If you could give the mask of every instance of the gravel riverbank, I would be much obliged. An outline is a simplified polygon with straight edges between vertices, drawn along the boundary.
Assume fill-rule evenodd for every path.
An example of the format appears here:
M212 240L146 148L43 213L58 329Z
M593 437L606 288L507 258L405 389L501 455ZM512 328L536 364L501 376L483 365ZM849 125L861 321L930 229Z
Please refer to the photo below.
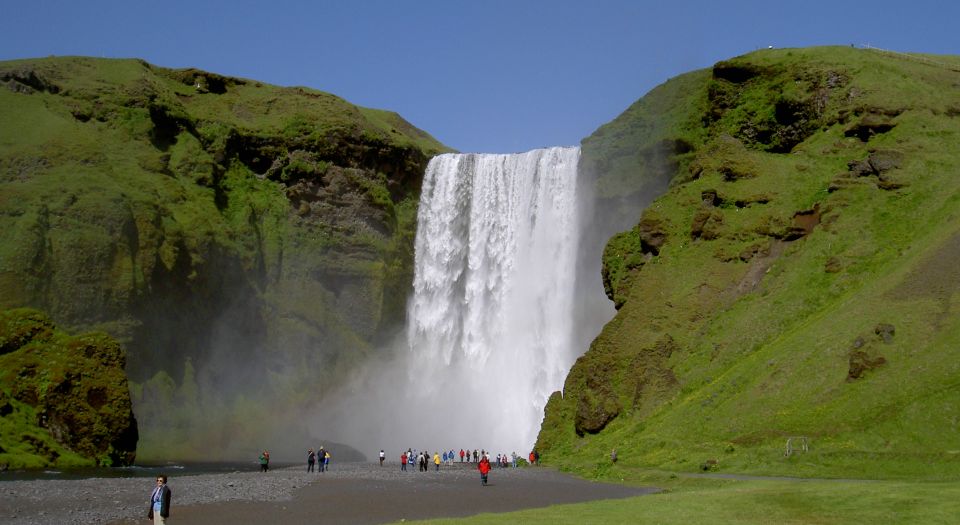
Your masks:
M409 468L404 473L395 462L381 467L374 463L333 464L331 471L323 473L307 473L304 468L272 469L269 473L245 472L176 476L174 471L168 474L173 497L170 523L184 524L251 523L273 522L294 524L323 522L351 524L373 524L412 519L465 516L486 512L501 512L600 499L629 497L656 491L649 489L585 481L544 468L493 469L488 486L482 487L473 465L454 464L424 473ZM93 478L77 480L0 481L0 522L19 525L111 523L120 524L145 523L150 491L155 487L154 477L136 478Z

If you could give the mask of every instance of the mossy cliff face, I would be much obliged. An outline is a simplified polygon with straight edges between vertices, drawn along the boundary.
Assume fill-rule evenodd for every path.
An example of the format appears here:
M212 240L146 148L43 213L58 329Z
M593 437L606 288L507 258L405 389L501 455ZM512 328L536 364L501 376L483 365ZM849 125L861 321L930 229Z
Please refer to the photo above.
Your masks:
M57 329L51 321L40 312L28 309L0 311L0 434L3 444L0 448L0 464L15 468L31 467L97 465L115 466L132 464L136 453L138 433L125 372L125 352L115 340L103 333L89 333L71 336Z
M598 224L618 220L634 206L621 198L659 188L661 193L633 221L633 227L610 238L603 255L604 286L619 312L571 369L562 391L551 396L537 445L547 462L593 467L617 448L621 464L687 469L709 464L742 471L826 475L936 472L938 464L955 469L960 441L955 429L959 374L955 296L960 280L952 264L960 236L960 157L955 146L960 134L960 61L955 57L909 57L847 47L760 51L667 81L583 142L583 164L595 181L601 202ZM815 444L805 457L783 456L786 439L802 435Z
M294 407L326 389L333 372L347 370L402 320L406 292L412 277L412 243L420 179L430 156L446 148L395 114L354 106L335 96L303 88L285 88L193 70L169 70L135 60L52 58L0 63L0 243L0 308L27 306L42 309L63 326L107 331L128 346L130 375L148 450L158 429L172 422L168 410L153 411L155 396L180 395L183 440L194 441L186 427L218 417L251 408L246 400L281 398Z

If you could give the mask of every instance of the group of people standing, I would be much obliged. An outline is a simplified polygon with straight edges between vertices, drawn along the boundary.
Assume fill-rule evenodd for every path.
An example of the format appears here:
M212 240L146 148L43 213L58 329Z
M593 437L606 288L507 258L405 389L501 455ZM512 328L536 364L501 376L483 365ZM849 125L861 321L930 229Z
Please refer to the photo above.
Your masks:
M458 454L453 450L433 453L432 458L429 452L415 450L411 448L400 453L400 465L401 471L406 471L408 466L412 467L416 463L420 472L425 472L429 470L429 464L433 464L436 471L440 470L441 464L454 464L458 456L461 463L475 463L480 473L482 485L487 485L489 472L493 467L507 468L511 466L517 468L520 457L514 452L509 457L506 453L496 455L495 461L491 461L489 452L482 450L461 449ZM529 461L532 466L539 463L539 455L535 450L530 452ZM382 449L379 455L381 467L384 461L384 453Z
M442 458L440 454L435 452L431 458L430 453L425 451L415 452L412 448L401 453L400 460L401 470L406 471L408 465L412 466L415 462L418 465L419 471L424 472L429 470L429 463L434 464L435 470L439 470L441 463L447 461L448 452L444 452ZM381 459L381 465L384 463Z
M331 456L329 451L325 450L321 445L316 453L312 448L308 450L307 461L307 472L313 472L315 464L319 463L319 472L324 472L329 470Z

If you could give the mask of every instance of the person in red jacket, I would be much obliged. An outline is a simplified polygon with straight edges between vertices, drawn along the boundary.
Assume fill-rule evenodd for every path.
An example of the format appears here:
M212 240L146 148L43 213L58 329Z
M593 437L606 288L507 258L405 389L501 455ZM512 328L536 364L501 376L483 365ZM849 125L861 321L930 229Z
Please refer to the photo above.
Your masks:
M487 485L488 479L488 474L491 468L491 466L488 458L485 454L478 464L478 469L480 473L482 485Z

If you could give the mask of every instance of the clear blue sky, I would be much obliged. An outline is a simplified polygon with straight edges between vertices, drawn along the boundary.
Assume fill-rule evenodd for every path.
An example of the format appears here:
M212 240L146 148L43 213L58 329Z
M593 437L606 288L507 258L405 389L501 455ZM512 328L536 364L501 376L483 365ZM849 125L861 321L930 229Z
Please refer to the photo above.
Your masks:
M827 1L670 1L376 0L308 1L0 0L0 60L58 55L142 58L163 67L191 67L288 86L297 84L331 92L359 105L393 110L448 145L462 151L513 152L554 145L574 145L666 78L762 47L867 44L894 50L958 55L960 2L927 0Z

